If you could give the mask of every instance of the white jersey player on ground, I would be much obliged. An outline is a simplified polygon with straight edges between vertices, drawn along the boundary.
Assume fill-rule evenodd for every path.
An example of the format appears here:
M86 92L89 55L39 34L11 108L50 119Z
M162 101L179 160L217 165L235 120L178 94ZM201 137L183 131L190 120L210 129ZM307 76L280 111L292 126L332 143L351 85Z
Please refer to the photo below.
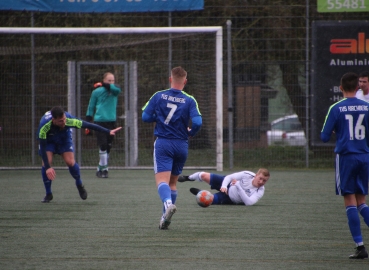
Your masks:
M264 196L265 187L264 187L270 176L268 169L260 168L256 174L250 171L243 171L234 173L226 176L205 172L197 172L189 176L180 176L178 182L193 181L205 182L209 184L211 188L220 191L214 194L213 205L225 204L230 205L235 204L242 204L248 206L254 205L256 203ZM201 190L196 188L191 188L190 192L195 195Z

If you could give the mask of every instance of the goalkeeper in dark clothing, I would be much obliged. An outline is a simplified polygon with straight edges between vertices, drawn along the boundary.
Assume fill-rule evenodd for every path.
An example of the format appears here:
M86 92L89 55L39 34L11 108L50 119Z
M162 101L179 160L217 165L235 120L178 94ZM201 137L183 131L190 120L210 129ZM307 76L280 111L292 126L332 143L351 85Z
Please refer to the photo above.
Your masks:
M41 119L38 130L39 148L39 154L42 158L42 167L41 171L44 184L46 191L46 195L41 202L48 203L54 198L51 189L51 183L56 177L55 170L51 167L53 159L53 155L57 154L61 155L66 164L69 168L70 173L74 179L80 196L83 200L87 199L87 193L82 183L79 166L76 162L74 156L74 148L72 138L72 128L86 128L106 133L114 136L117 131L121 129L121 127L111 130L78 119L66 112L60 107L53 107L50 111L46 112Z
M115 78L113 74L108 72L104 74L102 83L96 83L95 85L96 89L92 92L86 114L86 120L90 122L94 119L94 123L108 129L114 129L116 125L116 111L118 99L121 89L114 84ZM99 163L97 169L96 176L102 178L108 178L108 163L109 155L114 137L102 132L96 132L97 142L99 149ZM87 134L89 131L87 128Z

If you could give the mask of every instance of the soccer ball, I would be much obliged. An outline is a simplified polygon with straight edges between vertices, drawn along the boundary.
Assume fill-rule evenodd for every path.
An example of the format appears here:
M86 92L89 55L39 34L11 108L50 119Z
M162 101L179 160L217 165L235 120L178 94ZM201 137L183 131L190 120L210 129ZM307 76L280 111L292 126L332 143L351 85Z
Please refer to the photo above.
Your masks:
M196 200L199 206L204 207L206 207L210 206L213 201L214 195L210 192L206 190L202 190L196 194Z

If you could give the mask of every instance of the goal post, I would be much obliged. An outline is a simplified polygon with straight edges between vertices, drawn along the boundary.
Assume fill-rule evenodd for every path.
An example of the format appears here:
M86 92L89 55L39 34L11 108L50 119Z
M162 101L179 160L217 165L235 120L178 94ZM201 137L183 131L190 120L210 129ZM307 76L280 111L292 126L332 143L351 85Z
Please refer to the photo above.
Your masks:
M215 146L215 162L214 166L203 166L199 165L187 166L184 168L193 169L198 169L202 168L215 169L218 171L223 171L223 50L222 46L223 40L222 26L209 26L207 27L132 27L126 28L122 27L100 28L87 28L89 27L71 28L65 27L57 28L41 27L43 28L33 27L0 27L0 35L3 37L7 35L41 35L46 37L53 35L75 35L79 38L83 36L109 35L123 37L126 35L150 35L154 41L143 41L123 40L123 48L129 46L134 48L135 45L144 43L151 44L161 39L164 40L164 34L171 34L165 39L176 39L175 33L178 37L178 40L183 37L201 34L213 34L215 37L214 41L215 45L213 58L214 62L215 74L210 76L211 68L207 73L204 69L208 66L205 64L198 68L202 74L189 74L189 77L204 76L209 78L209 83L213 84L210 88L215 90L215 97L208 94L209 102L215 101L215 104L206 104L210 108L215 105L215 111L213 116L215 125L215 143L211 147ZM190 61L197 62L202 62L191 56L191 45L198 40L189 41L189 45L183 45L179 44L178 51L186 55L183 59L187 60L188 65L195 65ZM53 51L60 52L64 52L69 49L65 46L62 48L36 48L31 48L31 53L49 53ZM79 50L83 50L88 47L92 50L96 50L96 46L90 42L85 42L89 44L79 44ZM38 123L38 114L32 120L32 128L36 127ZM201 52L198 48L193 54L202 57ZM198 99L196 94L203 90L200 86L197 92L191 93ZM181 66L181 59L176 59L175 63ZM165 59L155 59L151 61L161 62ZM106 48L110 49L114 46L106 44ZM36 105L32 104L31 110L34 111ZM147 45L147 50L151 49L152 45ZM121 61L129 61L126 59L115 59ZM151 90L154 92L160 90L160 88ZM143 76L138 70L138 77ZM99 46L103 48L104 44L100 43ZM138 52L133 50L131 55ZM203 116L209 112L202 112ZM83 58L78 61L85 61ZM150 56L150 51L146 53ZM191 84L191 78L188 83ZM158 37L154 38L155 34ZM117 48L120 48L118 43ZM88 61L93 61L89 58ZM140 65L137 69L140 70ZM215 80L211 83L210 80ZM202 109L200 104L200 111ZM142 53L136 55L142 55Z

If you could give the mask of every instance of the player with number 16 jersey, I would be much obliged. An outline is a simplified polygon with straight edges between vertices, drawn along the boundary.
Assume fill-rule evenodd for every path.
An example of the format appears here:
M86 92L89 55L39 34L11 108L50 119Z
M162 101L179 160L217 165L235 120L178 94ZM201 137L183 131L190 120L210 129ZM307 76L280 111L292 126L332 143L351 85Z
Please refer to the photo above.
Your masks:
M369 160L369 103L355 97L346 97L335 103L329 108L321 134L321 138L323 142L328 142L333 131L336 136L336 145L335 149L336 157L336 195L343 195L350 191L356 191L354 187L348 188L353 182L349 180L357 177L360 179L368 181L369 167L368 168ZM362 190L367 193L368 187ZM365 187L365 182L361 184Z
M343 99L331 106L328 111L321 133L321 141L328 142L333 132L336 134L336 144L335 151L336 155L335 164L335 183L336 195L343 195L350 232L357 248L355 253L349 256L350 259L361 259L368 258L368 254L365 248L361 231L359 213L363 218L365 223L369 226L369 208L366 202L366 197L368 193L369 165L369 103L355 97L358 81L358 75L349 71L341 77L340 89L343 93Z
M353 97L349 98L345 98L337 102L330 107L323 127L321 137L324 142L328 141L333 131L335 132L337 140L336 144L335 153L339 154L358 153L369 153L369 135L365 131L369 129L369 103L360 99Z

